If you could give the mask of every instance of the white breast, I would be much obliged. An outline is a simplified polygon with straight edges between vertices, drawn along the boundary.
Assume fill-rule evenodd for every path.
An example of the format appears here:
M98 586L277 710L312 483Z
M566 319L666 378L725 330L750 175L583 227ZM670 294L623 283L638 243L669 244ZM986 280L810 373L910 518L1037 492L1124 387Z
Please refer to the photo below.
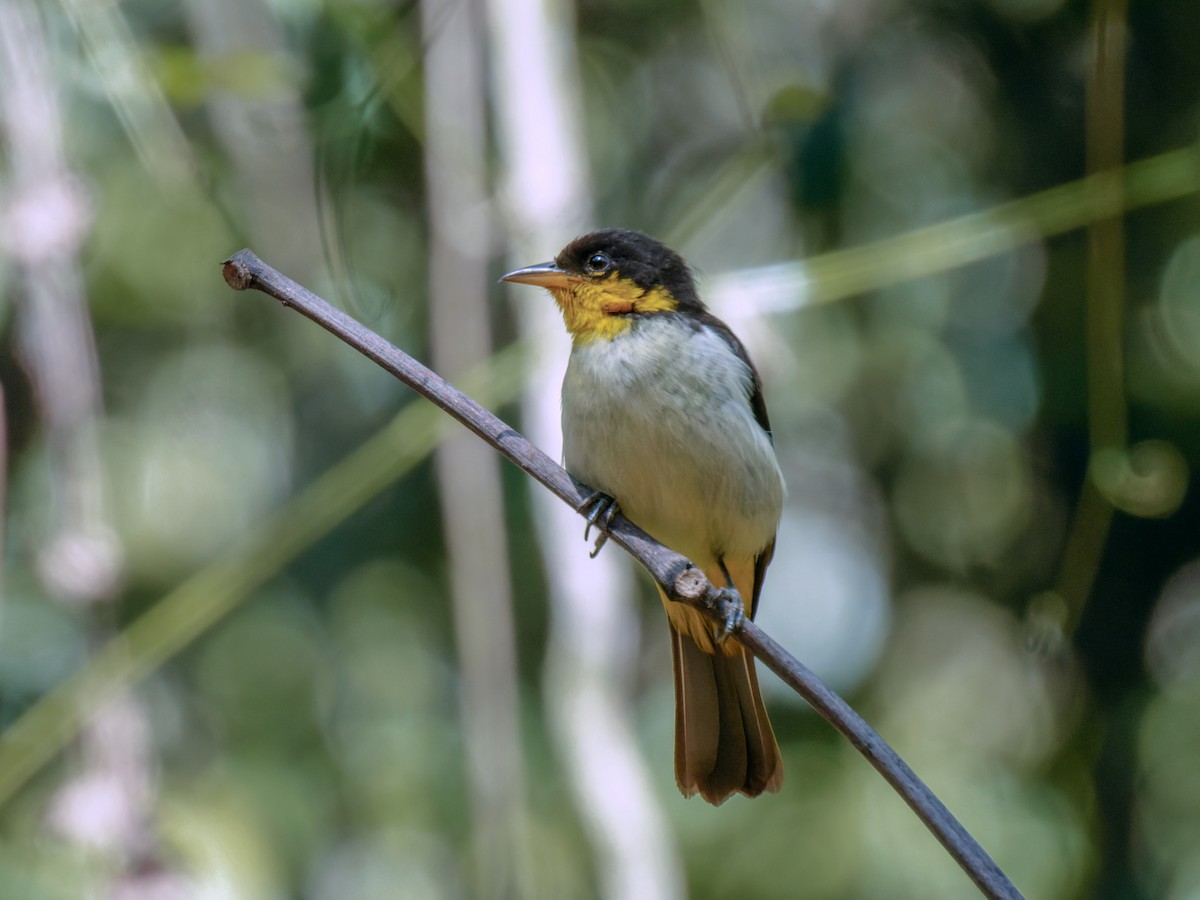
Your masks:
M651 316L637 320L629 332L611 341L596 341L573 348L563 386L563 425L565 466L576 478L617 498L624 514L662 542L701 564L723 556L750 559L770 543L778 524L784 491L782 478L770 440L755 419L750 404L751 372L716 332L679 316Z

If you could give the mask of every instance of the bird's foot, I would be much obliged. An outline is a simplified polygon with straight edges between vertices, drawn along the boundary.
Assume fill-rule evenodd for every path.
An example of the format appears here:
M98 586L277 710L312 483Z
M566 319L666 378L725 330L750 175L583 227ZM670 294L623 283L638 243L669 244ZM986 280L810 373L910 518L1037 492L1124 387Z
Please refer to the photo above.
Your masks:
M718 588L715 592L713 607L720 617L720 622L716 636L717 642L722 643L741 627L745 619L745 613L743 603L737 591L729 588Z
M609 538L609 527L612 521L619 511L619 505L613 497L600 491L595 491L582 501L577 510L581 514L586 514L587 525L585 529L584 540L588 541L591 529L595 527L598 533L595 545L589 555L594 559Z

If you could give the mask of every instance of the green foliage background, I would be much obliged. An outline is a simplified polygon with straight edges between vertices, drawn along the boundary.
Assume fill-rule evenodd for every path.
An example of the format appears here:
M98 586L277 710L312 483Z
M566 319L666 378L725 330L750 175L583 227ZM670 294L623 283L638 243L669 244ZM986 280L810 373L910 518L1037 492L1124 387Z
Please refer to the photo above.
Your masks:
M760 313L759 357L792 498L764 603L764 625L835 683L932 786L1029 897L1192 898L1200 889L1200 520L1193 473L1200 460L1199 20L1192 0L1096 0L839 0L750 4L579 0L574 29L596 222L640 228L677 246L715 292L780 262L796 308ZM99 357L104 410L95 437L118 572L102 603L76 604L45 564L62 494L43 412L18 347L25 288L16 258L0 257L8 490L0 643L0 897L61 898L165 886L183 897L456 897L477 895L446 563L429 451L449 427L381 372L308 323L221 283L219 262L245 244L419 358L426 354L428 256L420 22L415 4L297 0L247 4L243 26L270 37L257 48L214 56L202 1L108 5L35 3L61 111L68 164L87 192L91 221L79 263ZM669 769L671 698L657 605L648 601L635 692L639 737L693 897L960 897L972 887L885 784L824 723L779 691L770 698L789 773L782 795L712 810L676 796ZM596 897L596 856L567 787L540 698L548 603L523 479L505 469L529 821L523 896ZM513 420L524 377L511 316L496 289L497 358L480 361L469 390ZM1103 9L1127 26L1123 100L1094 102L1093 19ZM1110 127L1137 166L1124 177L1088 181L1087 142ZM135 757L104 761L105 733L84 725L115 695L133 706L115 719ZM1117 257L1086 227L1126 209ZM222 103L275 111L232 127Z

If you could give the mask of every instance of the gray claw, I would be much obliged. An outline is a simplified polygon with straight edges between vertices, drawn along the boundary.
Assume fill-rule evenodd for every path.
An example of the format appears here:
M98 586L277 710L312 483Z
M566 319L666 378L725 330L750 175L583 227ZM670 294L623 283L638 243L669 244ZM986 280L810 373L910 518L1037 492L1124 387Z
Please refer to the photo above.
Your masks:
M740 629L745 620L744 607L737 592L726 588L717 589L716 604L717 610L721 615L721 623L716 637L719 643L723 643L727 638Z
M598 534L595 545L589 555L594 559L609 538L608 529L619 510L619 505L614 498L597 490L585 498L578 508L580 513L590 509L586 517L586 524L584 539L588 540L592 526L596 527Z

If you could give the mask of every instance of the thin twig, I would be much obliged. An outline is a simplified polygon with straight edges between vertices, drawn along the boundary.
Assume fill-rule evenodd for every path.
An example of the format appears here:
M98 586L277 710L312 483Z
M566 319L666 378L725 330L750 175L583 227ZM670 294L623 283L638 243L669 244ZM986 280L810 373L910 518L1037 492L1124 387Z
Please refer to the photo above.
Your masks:
M439 376L339 310L263 262L249 250L242 250L224 263L224 278L234 290L258 289L294 309L343 340L462 423L565 502L578 509L591 492L524 437ZM891 747L839 696L748 618L735 633L738 640L777 674L850 741L890 783L986 896L1011 900L1022 896L992 859ZM638 560L673 600L688 603L721 623L724 607L720 592L686 558L660 544L619 514L609 525L610 538Z

